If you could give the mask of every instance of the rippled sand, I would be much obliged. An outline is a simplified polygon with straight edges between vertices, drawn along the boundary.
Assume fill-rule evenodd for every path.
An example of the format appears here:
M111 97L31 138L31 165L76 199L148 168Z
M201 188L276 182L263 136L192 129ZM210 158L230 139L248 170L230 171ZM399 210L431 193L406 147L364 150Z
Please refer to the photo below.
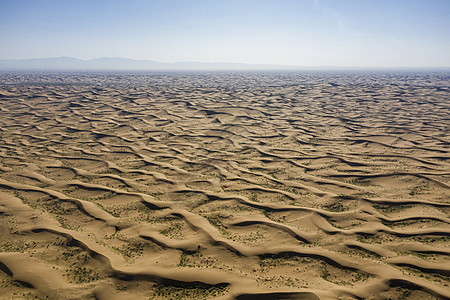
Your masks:
M307 73L91 74L12 74L0 74L0 214L0 295L2 299L32 297L58 299L202 299L331 299L340 298L442 299L450 297L449 177L450 74L331 74Z

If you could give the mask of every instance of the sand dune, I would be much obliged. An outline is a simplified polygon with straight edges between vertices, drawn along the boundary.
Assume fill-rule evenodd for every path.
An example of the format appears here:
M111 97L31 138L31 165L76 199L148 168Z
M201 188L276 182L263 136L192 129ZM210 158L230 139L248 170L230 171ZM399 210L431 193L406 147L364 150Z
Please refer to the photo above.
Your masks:
M0 298L104 299L317 299L358 298L381 299L450 299L450 225L449 85L448 74L199 73L195 74L35 74L3 73L0 87Z

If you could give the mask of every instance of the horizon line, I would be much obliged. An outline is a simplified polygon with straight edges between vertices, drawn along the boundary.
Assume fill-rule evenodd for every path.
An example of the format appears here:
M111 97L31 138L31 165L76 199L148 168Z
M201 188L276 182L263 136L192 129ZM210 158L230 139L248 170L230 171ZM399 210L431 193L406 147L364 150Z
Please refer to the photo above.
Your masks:
M269 70L288 70L292 71L296 70L313 69L320 69L324 70L328 68L333 70L346 69L362 69L371 70L388 69L392 70L413 69L450 69L450 66L369 66L351 65L347 66L343 65L301 65L291 64L265 63L232 62L230 61L177 61L171 62L148 59L140 59L116 56L103 56L86 59L62 55L64 56L37 57L29 58L0 58L0 61L14 61L16 62L34 60L59 59L65 58L77 60L85 62L93 61L101 59L120 59L138 62L150 62L170 65L181 64L207 64L211 65L216 64L220 64L241 65L248 66L250 71L252 66L262 66L273 67ZM138 71L136 70L144 71L145 68L140 69L132 68L118 68L117 70L131 70ZM45 70L45 68L39 68L33 67L29 69L37 70L35 69ZM62 70L74 70L74 69L67 68ZM105 69L97 69L100 70L113 70L111 69ZM57 68L48 68L51 70L55 70ZM0 66L0 70L2 70L3 66ZM8 70L12 70L14 68L8 68ZM81 68L77 68L76 70L82 70ZM263 70L260 67L259 70ZM150 68L146 70L151 70Z

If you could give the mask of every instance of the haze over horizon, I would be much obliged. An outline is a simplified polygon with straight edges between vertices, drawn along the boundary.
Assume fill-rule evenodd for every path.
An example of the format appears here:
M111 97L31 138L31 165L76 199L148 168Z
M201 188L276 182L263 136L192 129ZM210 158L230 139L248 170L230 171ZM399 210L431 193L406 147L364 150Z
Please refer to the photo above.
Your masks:
M104 1L48 1L1 1L0 59L22 59L66 56L87 60L100 57L118 57L165 62L195 61L202 62L225 62L255 64L272 64L292 66L393 67L450 67L450 1L437 0L425 1L399 1L313 0L303 1L285 0L209 1L203 0L183 1L179 0L161 1Z

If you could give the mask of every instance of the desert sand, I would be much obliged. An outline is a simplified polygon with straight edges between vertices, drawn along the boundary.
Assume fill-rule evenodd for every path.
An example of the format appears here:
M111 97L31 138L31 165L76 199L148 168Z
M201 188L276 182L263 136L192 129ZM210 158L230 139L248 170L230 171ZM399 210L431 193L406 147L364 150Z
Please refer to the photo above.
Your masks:
M163 74L41 73L2 73L0 78L0 299L353 299L445 299L450 297L450 217L450 138L450 75L446 73L259 73L167 73Z

